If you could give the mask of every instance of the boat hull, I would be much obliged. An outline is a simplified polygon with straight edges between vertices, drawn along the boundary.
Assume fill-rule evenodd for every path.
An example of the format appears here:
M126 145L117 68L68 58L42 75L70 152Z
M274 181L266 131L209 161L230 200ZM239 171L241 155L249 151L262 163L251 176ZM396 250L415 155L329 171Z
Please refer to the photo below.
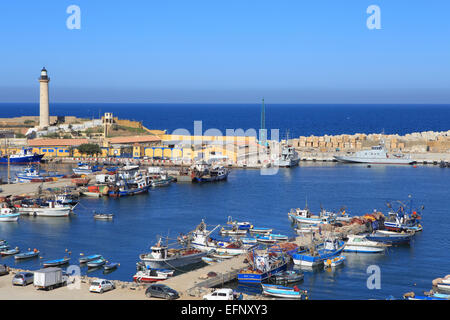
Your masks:
M69 216L71 209L72 208L19 208L19 213L22 214L33 216L37 216L56 217L65 217Z
M357 157L335 156L334 157L338 162L347 163L354 163L375 164L395 164L408 165L414 163L414 161L410 159L403 159L389 158L383 159L385 158L374 159L358 157Z
M17 222L19 218L20 214L21 213L17 213L13 214L10 214L0 215L0 222Z
M10 157L9 163L12 164L24 164L39 163L43 157L45 155L38 155L37 154L33 155L20 157ZM0 157L0 164L8 164L8 158L4 156L2 157Z
M242 273L242 272L238 274L238 282L243 283L261 283L261 282L266 280L272 276L273 275L279 272L284 271L287 269L287 261L279 266L269 271L262 273Z
M147 268L155 269L156 268L172 268L181 267L192 264L198 263L202 261L202 257L206 256L208 252L204 250L204 252L195 253L190 255L183 256L179 256L174 258L162 259L156 259L143 257L141 256L140 258L144 263Z

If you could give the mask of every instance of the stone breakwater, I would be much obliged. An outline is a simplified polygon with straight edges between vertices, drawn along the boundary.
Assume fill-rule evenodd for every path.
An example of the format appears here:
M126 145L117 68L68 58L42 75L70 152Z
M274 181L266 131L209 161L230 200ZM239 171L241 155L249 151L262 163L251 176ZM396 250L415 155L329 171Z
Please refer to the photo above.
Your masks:
M337 151L357 151L368 148L378 144L383 140L386 147L391 152L416 153L450 153L450 130L439 132L430 131L422 132L415 132L401 136L397 134L369 134L357 133L352 135L344 134L332 136L328 135L320 136L301 136L298 138L290 140L294 147L300 151L336 152Z

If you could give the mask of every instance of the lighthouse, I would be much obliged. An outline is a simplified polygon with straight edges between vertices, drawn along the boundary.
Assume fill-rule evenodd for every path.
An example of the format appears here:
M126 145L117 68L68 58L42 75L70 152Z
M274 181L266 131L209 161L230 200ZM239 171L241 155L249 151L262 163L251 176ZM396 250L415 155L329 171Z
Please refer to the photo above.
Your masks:
M48 76L47 71L45 67L41 70L41 74L39 79L40 85L40 117L39 126L40 128L44 128L49 126L49 89L48 84L50 80Z

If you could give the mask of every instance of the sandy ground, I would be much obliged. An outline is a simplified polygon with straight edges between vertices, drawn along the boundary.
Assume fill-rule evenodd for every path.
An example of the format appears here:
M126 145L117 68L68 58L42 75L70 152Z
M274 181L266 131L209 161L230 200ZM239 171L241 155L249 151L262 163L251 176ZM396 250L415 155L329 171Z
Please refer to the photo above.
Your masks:
M145 289L141 287L134 289L117 287L113 290L102 293L103 294L89 292L89 283L80 283L79 288L67 286L48 291L36 289L32 284L23 287L21 286L12 286L12 279L15 273L11 272L8 275L0 276L0 300L161 300L163 299L151 298L147 298L145 295ZM179 300L198 300L194 297L182 295Z

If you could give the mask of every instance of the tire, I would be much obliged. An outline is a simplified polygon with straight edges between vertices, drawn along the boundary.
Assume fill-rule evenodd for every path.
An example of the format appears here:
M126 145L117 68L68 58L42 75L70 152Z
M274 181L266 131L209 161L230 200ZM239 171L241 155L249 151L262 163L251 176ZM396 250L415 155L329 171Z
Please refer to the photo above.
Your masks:
M99 293L102 294L103 294L104 290L102 288Z

